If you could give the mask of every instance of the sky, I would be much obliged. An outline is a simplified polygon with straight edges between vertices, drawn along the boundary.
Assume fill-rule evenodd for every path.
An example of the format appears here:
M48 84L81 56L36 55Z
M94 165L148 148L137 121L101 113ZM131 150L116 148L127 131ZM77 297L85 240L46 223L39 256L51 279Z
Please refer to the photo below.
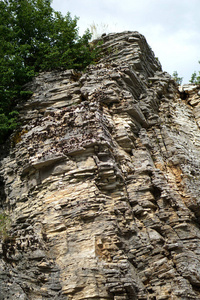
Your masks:
M78 24L80 36L84 33L87 28L91 29L91 27L95 24L98 34L114 32L131 31L137 31L145 36L148 43L161 63L163 69L172 75L174 71L177 71L179 77L183 77L183 83L188 83L191 77L192 73L200 71L200 41L200 0L53 0L52 5L55 11L60 11L64 16L70 11L71 16L79 17Z

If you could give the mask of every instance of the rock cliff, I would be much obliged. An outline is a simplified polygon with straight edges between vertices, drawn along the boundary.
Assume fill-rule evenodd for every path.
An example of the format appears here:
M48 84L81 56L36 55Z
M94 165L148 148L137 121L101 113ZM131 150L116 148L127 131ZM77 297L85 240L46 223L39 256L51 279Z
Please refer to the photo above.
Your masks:
M10 215L10 224L1 236L0 261L0 299L13 299L36 300L45 299L72 300L185 299L200 299L200 150L200 92L198 86L184 86L180 92L168 73L163 72L160 64L143 36L136 32L124 32L119 34L104 35L102 49L103 57L98 64L90 66L82 74L71 70L60 72L42 73L28 86L34 93L26 103L20 105L21 128L12 135L9 153L2 155L0 170L0 185L1 209Z

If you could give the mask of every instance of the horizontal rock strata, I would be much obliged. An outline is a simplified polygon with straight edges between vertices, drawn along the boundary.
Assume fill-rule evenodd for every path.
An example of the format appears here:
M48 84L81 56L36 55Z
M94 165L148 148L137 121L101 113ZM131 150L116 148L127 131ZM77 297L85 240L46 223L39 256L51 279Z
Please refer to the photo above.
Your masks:
M200 175L199 167L200 161L200 94L198 86L184 86L180 92L168 73L163 72L159 63L143 36L136 32L125 32L120 34L111 34L103 36L102 52L103 56L98 64L90 66L82 73L78 73L73 70L40 74L27 88L34 92L31 98L20 107L21 128L11 136L11 146L8 154L2 157L0 173L0 191L2 209L10 215L11 223L6 233L1 235L0 266L0 299L22 299L26 300L55 299L79 300L176 299L200 299L200 187L199 183Z

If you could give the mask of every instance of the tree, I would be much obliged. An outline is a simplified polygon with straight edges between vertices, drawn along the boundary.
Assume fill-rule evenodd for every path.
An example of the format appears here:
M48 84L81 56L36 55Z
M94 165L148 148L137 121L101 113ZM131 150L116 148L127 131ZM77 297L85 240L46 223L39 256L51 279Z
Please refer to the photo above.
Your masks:
M198 72L198 76L196 71L195 70L194 72L191 76L191 78L189 82L193 84L195 84L199 85L200 83L200 71ZM200 63L200 61L197 62Z
M199 76L197 76L196 70L191 76L191 78L189 82L193 84L200 84L200 73L199 71Z
M178 85L181 85L183 80L183 77L179 77L178 72L176 71L174 71L172 77L173 75L173 78Z
M70 68L79 69L83 69L92 62L95 56L95 51L91 51L89 43L92 34L87 30L81 38L78 33L77 22L77 18L72 19L69 12L65 17L59 12L54 11L51 5L51 0L0 0L0 44L1 42L0 54L0 143L5 138L16 125L16 113L12 112L16 103L16 99L25 94L22 87L36 75L41 71L61 70Z

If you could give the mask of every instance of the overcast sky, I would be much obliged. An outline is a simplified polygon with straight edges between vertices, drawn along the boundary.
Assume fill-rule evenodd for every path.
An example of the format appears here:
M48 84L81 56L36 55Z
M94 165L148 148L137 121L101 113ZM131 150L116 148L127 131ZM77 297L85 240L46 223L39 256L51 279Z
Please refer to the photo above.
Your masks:
M200 0L53 0L52 7L57 11L61 11L64 16L69 11L72 17L76 16L79 17L78 26L80 35L94 23L100 33L107 32L119 32L127 30L134 31L138 31L146 37L147 41L156 55L159 59L162 65L163 69L171 74L176 70L180 77L184 77L183 83L187 83L191 77L192 72L200 70L200 65L198 62L200 59L200 39L199 35L200 29Z

